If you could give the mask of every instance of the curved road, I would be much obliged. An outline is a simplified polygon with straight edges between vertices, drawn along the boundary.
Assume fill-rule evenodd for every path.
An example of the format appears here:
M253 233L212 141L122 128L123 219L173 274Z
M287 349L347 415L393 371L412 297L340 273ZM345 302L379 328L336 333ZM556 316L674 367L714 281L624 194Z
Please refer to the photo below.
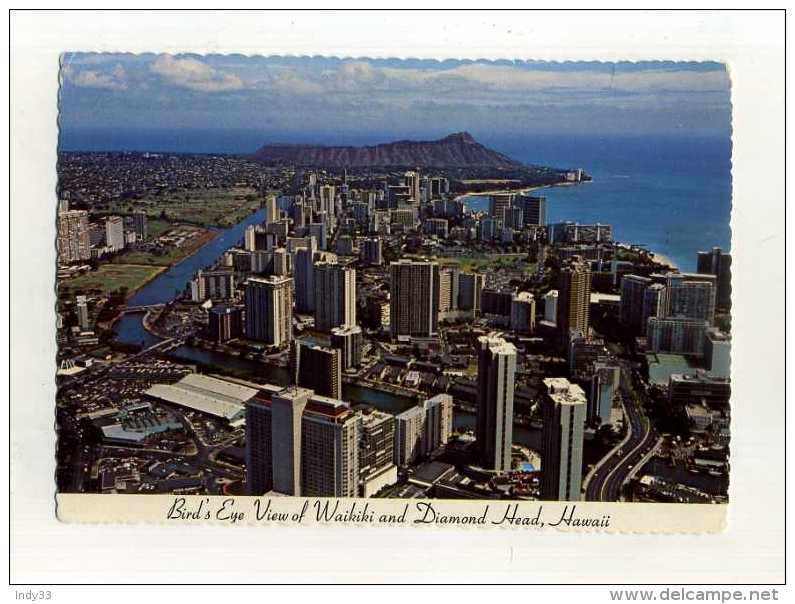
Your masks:
M621 496L621 490L633 469L656 444L658 435L647 418L638 407L632 395L632 369L623 365L621 377L621 393L628 422L628 431L629 437L621 447L601 460L590 477L584 497L586 501L618 501Z

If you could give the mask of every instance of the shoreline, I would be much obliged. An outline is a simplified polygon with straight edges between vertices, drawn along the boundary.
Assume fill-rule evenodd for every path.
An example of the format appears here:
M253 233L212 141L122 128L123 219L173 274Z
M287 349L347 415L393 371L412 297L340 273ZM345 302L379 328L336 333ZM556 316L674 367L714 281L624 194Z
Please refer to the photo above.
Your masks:
M476 192L465 192L455 196L454 202L466 197L487 196L497 194L526 194L533 191L553 187L558 185L551 184L549 185L536 185L519 189L499 189Z

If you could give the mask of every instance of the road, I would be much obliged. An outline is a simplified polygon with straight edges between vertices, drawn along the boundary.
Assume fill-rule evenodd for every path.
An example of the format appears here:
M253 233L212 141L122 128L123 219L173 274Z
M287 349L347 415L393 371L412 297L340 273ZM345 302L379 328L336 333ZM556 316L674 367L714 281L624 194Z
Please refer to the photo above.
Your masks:
M621 377L621 391L628 428L628 437L624 444L601 460L590 477L584 497L588 501L620 501L622 487L635 467L656 444L659 436L644 413L636 404L632 389L633 369L629 366L623 363Z

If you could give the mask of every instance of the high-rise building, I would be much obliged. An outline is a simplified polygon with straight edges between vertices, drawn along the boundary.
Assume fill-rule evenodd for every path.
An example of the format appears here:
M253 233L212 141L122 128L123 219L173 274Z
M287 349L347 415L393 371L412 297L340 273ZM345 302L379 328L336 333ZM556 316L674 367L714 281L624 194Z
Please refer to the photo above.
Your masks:
M561 501L575 501L580 499L582 471L584 425L586 418L587 403L585 395L581 387L564 378L545 378L543 382L545 390L542 402L543 422L542 474L541 487L541 498L546 500Z
M522 230L524 223L524 210L520 207L512 206L503 210L503 216L502 218L504 229Z
M709 325L707 321L679 316L670 316L665 318L651 317L648 320L646 333L647 341L647 351L655 353L697 354L703 354L705 336Z
M323 222L314 222L309 224L309 234L316 240L318 249L323 250L327 250L327 225Z
M726 309L731 309L731 264L732 258L730 253L724 253L720 247L714 247L710 252L698 252L697 263L697 272L701 274L710 274L716 276L716 304L719 308Z
M404 174L404 183L407 188L408 186L409 200L415 203L419 203L421 201L420 186L420 176L419 172L413 171L409 171Z
M292 378L295 384L302 387L311 389L319 395L335 398L339 398L342 393L341 364L341 353L339 349L325 347L309 342L294 340L291 348L290 361Z
M648 319L652 317L662 318L665 314L667 305L666 290L664 285L660 283L652 283L644 290L641 330L641 334L646 335Z
M480 274L468 273L460 273L458 280L459 285L458 292L458 308L462 310L470 310L478 312L481 310L481 304L482 294L485 284L485 276Z
M343 371L361 366L362 356L362 329L357 326L343 326L332 329L330 338L332 347L340 350L341 356L341 367Z
M304 411L302 445L302 495L310 497L356 497L359 492L359 440L361 429L361 415L353 412L347 403L331 398L316 395L311 398Z
M139 241L146 241L148 238L148 218L146 213L141 211L137 211L132 213L132 221L133 229Z
M544 321L553 325L556 325L557 320L558 298L558 290L550 290L543 296L544 304Z
M560 271L558 287L558 303L556 324L563 337L567 339L570 330L580 330L587 336L589 332L589 313L591 286L591 273L589 263L576 256L565 261Z
M236 281L234 269L226 267L208 271L197 271L194 278L190 283L190 290L191 300L195 302L201 302L207 299L219 300L232 298L235 293L236 287Z
M493 194L489 196L489 216L495 219L503 220L504 214L504 210L511 207L514 196L514 194L508 193L506 194Z
M251 277L247 280L245 294L246 318L246 338L262 341L271 346L280 347L287 345L292 339L292 279L284 277L273 276L268 278Z
M428 456L434 451L447 443L452 435L453 423L453 401L451 396L446 394L440 394L404 411L396 416L395 439L395 463L399 466L405 466L410 465Z
M511 303L510 318L510 329L517 332L527 334L535 331L535 317L536 307L535 300L532 294L528 292L521 292L513 295Z
M590 396L588 400L587 419L591 422L598 417L602 425L610 422L612 405L619 388L621 374L620 367L608 361L597 361L593 366L593 373L590 383Z
M684 273L668 273L666 281L666 293L667 303L666 316L684 317L706 321L711 325L714 321L716 289L715 287L716 279L715 275Z
M423 229L426 234L435 236L439 238L446 239L448 235L448 221L443 218L429 218L424 221L423 225Z
M343 401L317 395L308 389L293 387L283 389L268 387L248 402L246 410L246 472L247 492L252 495L262 495L272 490L286 495L332 497L355 497L358 492L359 475L358 460L361 418Z
M453 428L453 400L450 394L439 394L424 401L421 406L424 410L425 415L422 438L422 453L426 456L441 446L445 445L451 439Z
M309 236L308 245L299 247L295 251L295 256L293 264L293 269L295 285L295 300L296 312L303 314L314 313L314 265L317 249L316 239Z
M496 334L478 338L478 369L476 439L480 460L482 467L504 473L511 470L511 452L513 428L513 420L514 380L516 364L516 348Z
M331 216L334 212L336 192L335 186L331 185L322 185L320 188L320 197L319 201L320 203L319 212L325 212L327 216ZM320 249L325 249L322 245Z
M711 328L706 331L703 349L706 367L711 377L721 378L730 378L731 346L731 336L715 328Z
M288 252L286 248L275 248L272 253L272 270L274 275L283 276L287 276L291 274L292 270L292 257Z
M646 329L643 323L644 317L644 300L646 290L652 282L650 278L636 275L626 275L622 278L621 286L620 319L622 326L634 334L642 333Z
M546 198L542 197L522 195L517 195L513 201L513 205L522 208L524 219L524 225L533 225L542 226L546 224Z
M442 312L457 310L458 306L459 273L457 269L449 268L439 270L439 311Z
M441 177L430 177L428 181L429 196L431 200L439 199L449 192L449 183L448 179Z
M82 331L88 331L90 327L88 304L86 296L80 295L76 297L76 312L79 326Z
M402 259L390 264L390 331L393 338L400 336L429 337L437 333L439 265L433 262Z
M125 245L124 234L124 226L123 219L119 216L110 216L105 220L106 234L106 247L115 252L124 249Z
M278 207L277 199L275 195L270 195L266 198L265 205L265 209L266 209L264 222L267 224L274 223L278 221L280 217L280 213Z
M413 463L422 456L423 429L425 422L425 409L419 406L414 406L402 412L395 417L395 434L394 461L397 466L404 467Z
M513 299L516 292L513 288L495 289L489 288L485 288L482 293L481 300L481 310L484 315L494 315L509 318L511 313L511 308Z
M361 413L362 429L359 441L359 456L360 496L365 497L370 497L386 486L397 483L397 469L394 463L395 429L396 423L395 417L389 414L369 409Z
M380 238L369 238L363 240L361 244L361 259L364 264L374 266L379 266L383 263L382 242Z
M58 260L62 265L90 259L91 255L89 236L88 212L81 210L61 211L58 216Z
M256 235L257 229L256 225L250 225L246 227L244 235L244 246L245 250L252 251L257 251L256 240Z
M242 333L242 308L223 304L217 304L210 309L209 314L209 331L210 337L213 341L221 343L239 337Z
M342 326L352 326L356 324L356 272L354 268L334 263L320 262L314 265L315 313L315 329L327 332L334 328Z

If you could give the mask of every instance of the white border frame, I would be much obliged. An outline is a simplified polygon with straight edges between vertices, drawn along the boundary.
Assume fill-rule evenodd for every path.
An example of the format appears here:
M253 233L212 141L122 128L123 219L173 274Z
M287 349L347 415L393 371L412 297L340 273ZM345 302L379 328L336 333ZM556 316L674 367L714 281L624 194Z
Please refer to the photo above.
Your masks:
M784 15L780 12L488 12L458 13L276 13L16 12L11 15L10 263L11 387L11 581L16 583L279 582L387 582L698 583L774 583L783 581L784 497L783 331L784 301ZM732 216L734 263L734 353L732 477L729 530L717 536L574 535L381 529L228 529L219 527L85 526L60 524L53 516L53 338L54 225L58 54L62 51L169 51L357 57L500 58L563 60L723 60L730 65L734 111L734 208Z

